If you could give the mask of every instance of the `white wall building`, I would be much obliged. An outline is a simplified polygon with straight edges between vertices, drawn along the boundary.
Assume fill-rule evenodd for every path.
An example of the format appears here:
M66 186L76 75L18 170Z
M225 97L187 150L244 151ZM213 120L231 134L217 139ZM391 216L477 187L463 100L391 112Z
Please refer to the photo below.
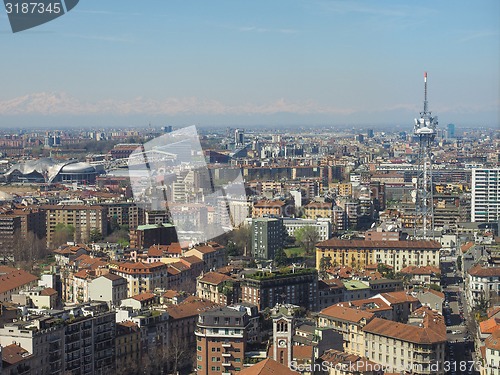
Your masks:
M499 220L500 216L500 168L490 169L478 169L472 169L472 188L471 211L471 222L494 222Z

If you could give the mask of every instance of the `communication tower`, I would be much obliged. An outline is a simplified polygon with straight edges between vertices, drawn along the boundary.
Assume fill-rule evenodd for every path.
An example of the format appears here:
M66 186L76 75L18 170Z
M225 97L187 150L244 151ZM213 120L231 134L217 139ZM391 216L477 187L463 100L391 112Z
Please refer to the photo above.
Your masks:
M427 92L427 71L424 74L424 107L418 119L415 119L414 131L414 135L418 137L419 143L418 163L417 161L418 170L413 194L415 202L415 236L423 237L423 239L434 238L434 214L433 191L433 155L431 151L432 145L436 135L436 130L438 123L437 116L432 116L428 109ZM417 236L417 230L422 227L422 234Z

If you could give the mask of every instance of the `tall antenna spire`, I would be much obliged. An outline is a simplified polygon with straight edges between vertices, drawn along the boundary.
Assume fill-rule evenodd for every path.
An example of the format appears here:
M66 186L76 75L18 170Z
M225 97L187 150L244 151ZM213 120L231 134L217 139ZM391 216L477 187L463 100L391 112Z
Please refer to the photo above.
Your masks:
M427 91L427 72L424 72L424 113L425 115L428 111Z

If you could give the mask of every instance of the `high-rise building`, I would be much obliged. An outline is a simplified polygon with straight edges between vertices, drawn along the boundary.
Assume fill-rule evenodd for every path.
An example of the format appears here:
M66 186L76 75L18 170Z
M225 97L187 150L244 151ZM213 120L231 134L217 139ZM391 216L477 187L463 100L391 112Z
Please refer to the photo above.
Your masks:
M228 375L235 374L242 370L245 357L246 344L247 340L247 331L249 324L249 318L245 308L238 309L227 307L221 307L200 314L195 333L197 340L197 368L196 370L198 375Z
M447 127L447 138L455 138L455 124L448 124Z
M234 134L235 136L235 144L238 145L243 145L244 143L244 130L240 129L236 129Z
M254 218L252 221L252 254L254 258L271 260L274 259L276 253L283 248L283 238L284 230L282 218L264 218Z
M472 187L471 210L471 222L497 222L500 218L500 168L496 168L492 169L472 169Z

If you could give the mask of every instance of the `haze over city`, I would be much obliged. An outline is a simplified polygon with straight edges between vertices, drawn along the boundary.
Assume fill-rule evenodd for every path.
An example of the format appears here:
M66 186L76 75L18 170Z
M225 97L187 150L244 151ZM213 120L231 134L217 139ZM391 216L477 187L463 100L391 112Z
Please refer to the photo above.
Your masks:
M443 123L455 123L459 126L498 126L499 104L500 5L498 1L430 1L408 2L378 1L259 1L247 2L221 1L111 1L85 0L64 17L23 33L11 34L4 9L0 14L2 89L0 93L0 126L4 128L33 127L138 126L170 124L180 126L192 124L209 125L345 125L349 126L406 125L411 128L412 120L423 107L423 71L429 71L429 105Z

